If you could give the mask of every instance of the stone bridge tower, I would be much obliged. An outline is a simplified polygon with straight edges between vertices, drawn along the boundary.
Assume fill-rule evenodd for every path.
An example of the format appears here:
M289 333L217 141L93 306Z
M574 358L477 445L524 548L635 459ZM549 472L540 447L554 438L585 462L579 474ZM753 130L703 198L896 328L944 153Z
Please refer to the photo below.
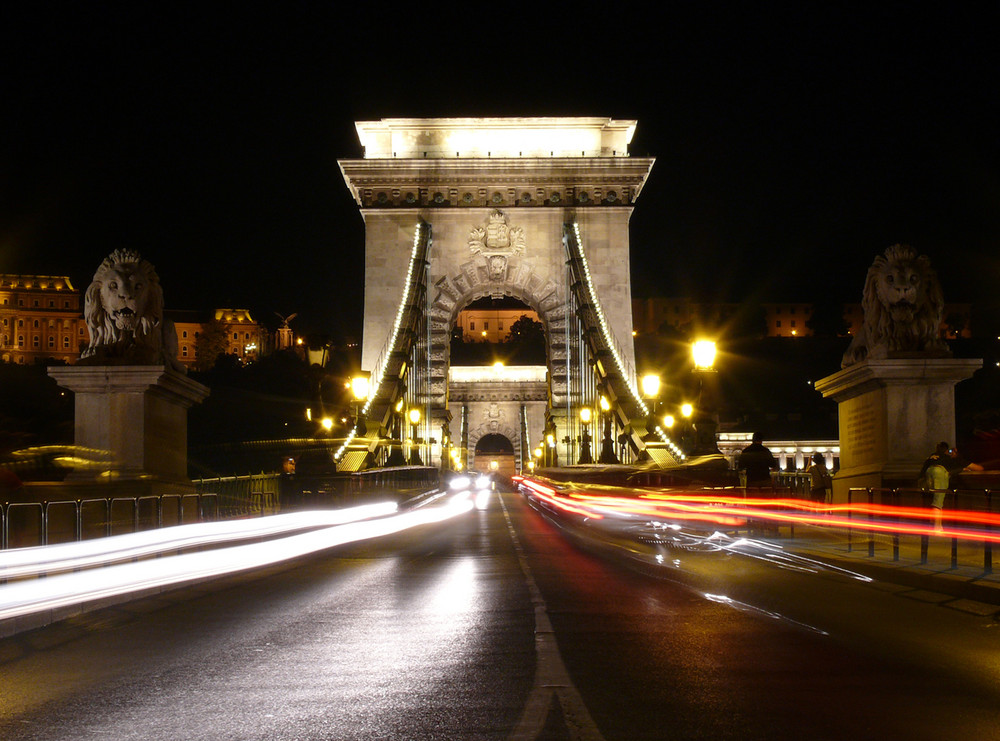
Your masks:
M427 390L422 401L433 418L448 419L449 337L459 311L480 297L505 295L519 299L536 311L546 328L549 408L561 435L568 434L573 407L581 403L570 377L594 361L579 361L568 346L567 324L576 316L564 237L565 224L578 224L593 286L625 363L634 369L628 226L630 214L654 160L628 156L628 146L637 122L589 118L382 119L355 124L365 153L363 159L340 161L340 168L367 224L362 368L372 370L392 333L404 291L417 223L426 221L432 233L427 262L424 335L427 363ZM529 431L537 440L542 430Z

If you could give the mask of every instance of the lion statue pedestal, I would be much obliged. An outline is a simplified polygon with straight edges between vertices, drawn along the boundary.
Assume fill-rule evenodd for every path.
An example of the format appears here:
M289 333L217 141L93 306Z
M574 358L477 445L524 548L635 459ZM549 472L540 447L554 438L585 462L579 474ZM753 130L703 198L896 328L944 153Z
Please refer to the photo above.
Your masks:
M75 392L75 445L110 452L116 461L115 476L119 481L144 482L144 488L155 494L193 488L187 476L187 410L207 397L210 389L188 378L177 358L176 331L163 314L163 295L153 266L132 250L116 250L101 263L86 294L84 312L90 334L90 343L76 366L49 368L49 374L60 386Z
M846 501L848 488L862 487L885 488L915 485L923 461L933 450L939 440L955 440L955 384L970 377L983 365L980 359L924 358L889 358L866 360L816 382L815 389L838 402L840 451L840 469L834 479L834 502Z
M118 479L154 479L163 483L191 485L187 475L187 409L208 397L208 388L165 366L79 366L51 367L48 373L59 385L75 393L75 444L82 447L112 451L117 464Z
M953 359L940 333L944 303L939 282L927 258L905 245L893 245L876 258L868 271L863 296L864 321L844 356L841 371L816 382L815 389L839 402L840 470L834 478L834 501L846 501L848 488L914 486L923 460L932 452L939 440L955 440L955 384L972 376L983 364L980 359Z

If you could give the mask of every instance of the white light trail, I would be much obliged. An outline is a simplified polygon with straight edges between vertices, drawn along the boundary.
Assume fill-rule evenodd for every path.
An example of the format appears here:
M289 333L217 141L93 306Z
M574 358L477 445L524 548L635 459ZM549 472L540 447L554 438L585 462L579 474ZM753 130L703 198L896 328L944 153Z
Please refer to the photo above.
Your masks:
M470 497L454 497L442 502L393 515L331 524L307 532L267 541L127 563L101 568L61 574L43 579L23 580L0 585L0 620L140 591L146 591L270 565L347 543L393 534L411 528L443 521L470 511L474 505ZM314 524L320 521L325 512L299 513L312 517Z
M296 532L392 514L398 509L395 503L387 502L343 509L302 512L257 518L183 525L84 541L0 551L0 579L6 580L112 564L167 552L231 543L235 541L279 536Z

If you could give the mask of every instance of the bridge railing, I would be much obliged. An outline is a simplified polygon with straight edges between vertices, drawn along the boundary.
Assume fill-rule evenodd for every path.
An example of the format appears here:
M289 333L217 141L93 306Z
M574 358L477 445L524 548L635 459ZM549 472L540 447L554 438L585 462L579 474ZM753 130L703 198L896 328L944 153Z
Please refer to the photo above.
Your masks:
M218 498L214 493L192 493L137 496L70 499L33 502L5 502L0 505L0 549L37 546L68 542L73 542L176 525L219 519Z
M993 550L997 533L994 515L1000 510L1000 503L995 491L988 489L970 490L952 489L945 492L943 508L932 507L935 492L926 489L908 488L851 488L848 492L848 505L857 503L873 506L868 515L864 515L860 527L848 529L848 552L860 547L867 550L868 557L875 557L877 546L888 546L894 563L901 560L901 549L914 548L920 564L928 564L932 536L927 527L913 529L918 532L907 533L912 519L904 519L893 513L892 508L910 507L927 510L927 524L933 528L935 538L942 538L950 542L948 553L951 569L957 568L963 559L981 565L985 573L993 573ZM971 523L975 530L967 536L959 537L958 528L969 529L968 513L985 515L980 522ZM888 534L874 527L865 529L864 523L897 525ZM885 510L875 510L874 505L889 505ZM963 522L955 522L958 512L962 512ZM850 509L847 516L857 519Z
M422 220L418 220L415 230L413 243L402 295L394 322L371 370L370 377L370 396L361 410L368 415L381 406L387 414L395 399L385 397L383 382L387 381L389 366L393 359L400 354L408 355L413 333L406 331L419 320L422 310L413 300L416 287L424 282L427 264L426 259L431 240L431 226ZM340 461L357 435L357 425L349 431L343 444L334 454L334 460ZM387 420L383 418L372 420L380 426Z
M92 490L76 498L65 497L66 487L59 486L42 488L43 496L36 501L0 502L0 549L36 546L84 540L198 522L266 515L278 512L280 505L280 474L263 474L193 480L194 492L127 495L125 486L116 486L114 493L96 497Z
M647 432L646 427L649 411L638 388L636 371L630 359L631 353L626 354L613 329L606 319L593 283L578 224L574 222L564 225L564 243L574 280L573 291L581 312L581 317L586 327L596 331L588 333L591 356L595 358L603 354L611 357L616 367L607 371L606 377L615 397L614 402L621 411L621 421L630 432L624 436L636 454L644 448L643 438ZM673 460L681 462L685 455L661 427L657 426L648 432L656 435L666 446L666 451ZM629 425L625 422L635 422Z

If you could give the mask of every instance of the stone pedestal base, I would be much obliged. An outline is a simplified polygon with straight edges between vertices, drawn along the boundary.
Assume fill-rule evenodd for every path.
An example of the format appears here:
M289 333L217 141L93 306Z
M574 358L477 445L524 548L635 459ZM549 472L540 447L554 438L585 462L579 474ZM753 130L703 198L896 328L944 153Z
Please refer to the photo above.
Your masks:
M119 480L157 479L161 486L191 486L187 476L187 409L208 397L209 389L179 373L161 366L71 366L49 368L49 375L62 387L75 393L75 445L110 452L116 461L115 471Z
M848 488L914 486L923 460L933 452L937 442L944 440L955 443L955 406L954 387L960 381L970 377L983 363L977 359L928 358L889 358L861 362L816 382L815 388L825 396L834 398L839 404L840 470L834 478L834 501L846 501Z

